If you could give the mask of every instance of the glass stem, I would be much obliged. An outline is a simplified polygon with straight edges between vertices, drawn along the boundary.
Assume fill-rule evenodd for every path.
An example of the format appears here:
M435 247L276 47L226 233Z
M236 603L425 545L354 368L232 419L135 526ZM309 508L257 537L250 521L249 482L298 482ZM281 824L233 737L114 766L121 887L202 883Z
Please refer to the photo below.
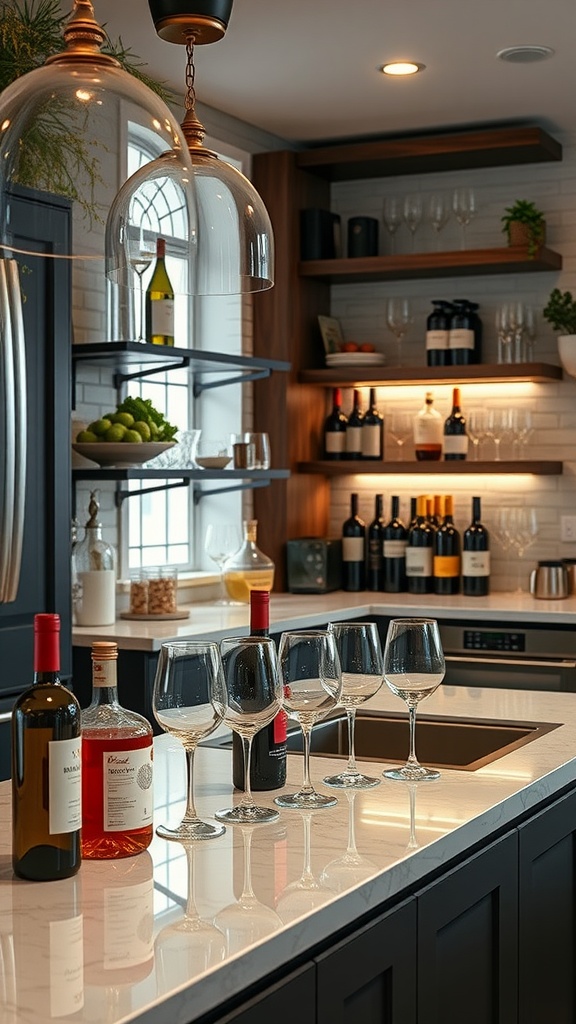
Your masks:
M304 833L304 859L302 879L308 882L313 882L314 878L311 867L311 814L302 814Z
M302 786L300 792L306 794L310 794L315 792L311 783L309 769L310 751L311 731L310 726L306 725L307 726L302 725L303 739L304 769L304 777Z
M347 773L358 774L358 771L355 759L355 746L354 742L355 730L355 726L356 708L349 708L347 712L348 738L349 756L347 768Z
M356 841L355 836L355 822L354 801L356 794L353 790L352 792L347 792L349 804L348 835L347 849L346 852L349 855L357 855Z
M250 765L252 741L253 737L252 734L247 737L243 735L241 737L244 759L244 794L241 801L241 807L248 808L252 808L254 805L250 784Z
M242 829L244 853L244 868L243 885L241 899L249 899L255 896L252 886L251 869L251 851L252 835L253 831L252 827Z
M185 911L185 916L187 920L192 921L197 920L199 916L195 900L195 885L194 881L195 877L194 863L195 859L195 851L196 847L191 843L187 843L185 847L187 859L187 877L188 881L186 910Z
M495 461L500 461L500 446L501 438L497 437L494 438L495 450Z
M408 760L408 765L415 767L420 767L416 756L415 745L416 708L416 704L410 704L408 708L409 712L409 740L410 748Z
M194 801L194 761L195 747L186 747L187 792L187 803L183 823L188 823L199 820L197 814Z
M145 340L145 309L144 300L143 279L142 275L139 276L140 296L140 336L139 341L144 342Z

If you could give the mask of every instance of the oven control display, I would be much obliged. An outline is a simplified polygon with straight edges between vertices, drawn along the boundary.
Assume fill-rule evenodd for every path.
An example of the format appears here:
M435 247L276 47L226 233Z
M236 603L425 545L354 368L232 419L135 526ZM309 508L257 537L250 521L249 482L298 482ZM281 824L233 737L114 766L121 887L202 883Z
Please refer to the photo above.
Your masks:
M490 631L464 630L463 639L464 650L515 652L525 652L525 634L521 633L497 631Z

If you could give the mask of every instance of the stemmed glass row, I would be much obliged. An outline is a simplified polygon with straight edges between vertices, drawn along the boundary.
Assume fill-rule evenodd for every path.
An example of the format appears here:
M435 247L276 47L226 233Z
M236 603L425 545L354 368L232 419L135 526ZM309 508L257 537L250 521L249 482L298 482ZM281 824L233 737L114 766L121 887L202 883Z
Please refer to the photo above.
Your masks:
M512 444L512 453L514 458L520 458L523 450L531 438L534 432L533 420L531 410L524 408L473 408L467 414L466 419L468 435L473 447L474 461L478 460L480 452L480 445L486 440L493 442L495 451L494 460L501 461L501 444Z
M443 192L436 192L430 195L426 202L424 195L417 193L411 193L402 198L396 195L385 196L383 208L383 218L385 226L391 238L391 251L395 251L395 235L404 222L411 233L412 251L415 251L415 237L418 229L425 218L436 232L437 248L440 249L440 234L453 212L461 227L462 231L462 248L466 248L466 228L477 211L475 191L469 187L462 187L454 190L452 196Z
M537 332L537 318L533 307L520 301L505 302L497 308L495 321L498 343L498 364L520 363L534 360L534 344Z

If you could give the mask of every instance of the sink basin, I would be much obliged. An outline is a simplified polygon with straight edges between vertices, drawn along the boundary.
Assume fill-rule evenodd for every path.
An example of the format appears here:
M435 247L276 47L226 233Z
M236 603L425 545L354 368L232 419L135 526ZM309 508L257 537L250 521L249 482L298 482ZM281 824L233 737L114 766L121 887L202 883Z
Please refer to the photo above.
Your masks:
M416 725L416 746L418 759L424 764L447 768L474 771L483 766L559 727L558 724L475 719L471 720L438 718L419 714ZM355 751L358 760L405 763L409 747L408 715L379 712L358 711L356 716ZM318 723L312 731L311 754L318 756L348 758L347 717L340 715ZM302 735L299 729L288 734L288 750L292 753L302 753Z

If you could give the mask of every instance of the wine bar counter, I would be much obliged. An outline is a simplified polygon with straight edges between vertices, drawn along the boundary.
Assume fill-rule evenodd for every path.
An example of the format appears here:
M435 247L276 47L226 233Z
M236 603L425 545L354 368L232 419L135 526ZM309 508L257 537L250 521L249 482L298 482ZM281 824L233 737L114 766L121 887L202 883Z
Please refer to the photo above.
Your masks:
M84 862L75 878L41 884L15 880L10 864L10 783L0 785L0 1019L7 1024L42 1024L57 1018L85 1024L189 1024L196 1021L247 1024L298 1019L308 1024L343 1021L449 1024L458 1020L522 1022L573 1020L573 835L576 825L576 695L442 686L420 706L418 732L429 719L448 728L439 780L413 785L383 779L377 787L351 795L339 790L337 806L309 813L283 809L277 822L253 828L228 827L223 837L187 846L155 837L149 850L132 859ZM155 738L155 826L180 822L184 810L185 768L182 746L167 735ZM197 750L195 788L198 812L209 817L233 799L230 749L206 745ZM503 732L494 752L464 766L451 732L459 724L465 752L478 732L482 741ZM404 704L384 688L361 709L399 717L409 739ZM322 792L324 777L342 769L341 759L317 754L311 761L312 782ZM301 785L302 757L297 752L288 755L288 793ZM387 762L384 757L362 764L379 778ZM257 801L269 807L276 793L259 792ZM299 616L307 614L303 601L296 599Z

